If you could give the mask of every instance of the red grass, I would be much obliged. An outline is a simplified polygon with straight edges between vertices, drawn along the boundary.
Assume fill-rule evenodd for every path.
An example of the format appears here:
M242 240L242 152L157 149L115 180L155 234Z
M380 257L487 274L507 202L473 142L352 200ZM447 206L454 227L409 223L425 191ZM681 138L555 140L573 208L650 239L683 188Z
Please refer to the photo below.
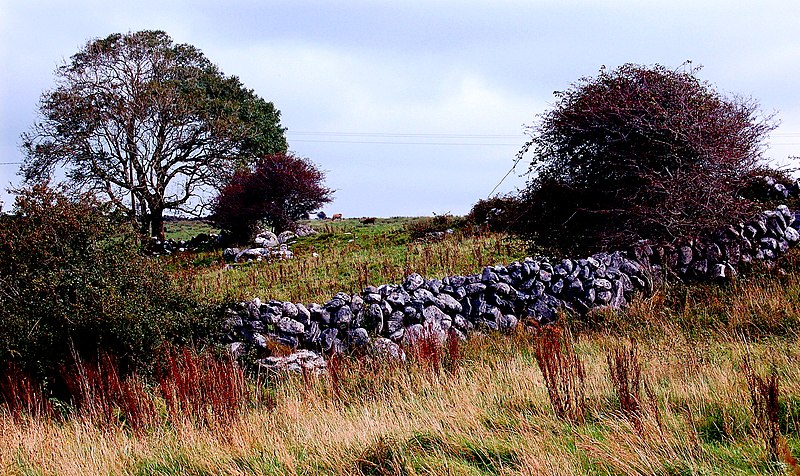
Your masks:
M6 407L13 418L17 420L22 419L25 415L35 418L46 418L52 416L52 408L49 401L45 398L42 387L10 361L5 370L0 376L0 400Z
M571 334L568 330L553 326L545 326L540 328L534 337L534 346L535 356L543 377L554 412L558 418L579 422L583 422L585 418L585 372L583 364L575 352Z
M154 426L158 419L158 413L153 400L144 383L135 373L124 378L120 376L116 360L111 355L102 355L97 362L87 363L78 356L74 356L74 368L65 373L65 380L79 414L99 426L108 426L118 422L128 425L135 432Z
M169 417L174 423L189 420L202 425L211 425L227 422L240 414L254 399L241 368L231 359L216 358L208 353L197 353L185 348L180 351L170 353L167 358L167 363L159 381L159 388L166 403Z
M641 394L642 385L641 368L636 347L623 346L615 349L606 356L610 376L622 413L630 420L637 432L642 433L642 417Z
M764 378L757 374L751 363L749 358L745 355L742 366L745 375L750 395L751 407L755 416L756 430L764 439L767 454L771 461L778 461L781 454L779 444L781 440L779 420L779 378L774 367L768 377Z

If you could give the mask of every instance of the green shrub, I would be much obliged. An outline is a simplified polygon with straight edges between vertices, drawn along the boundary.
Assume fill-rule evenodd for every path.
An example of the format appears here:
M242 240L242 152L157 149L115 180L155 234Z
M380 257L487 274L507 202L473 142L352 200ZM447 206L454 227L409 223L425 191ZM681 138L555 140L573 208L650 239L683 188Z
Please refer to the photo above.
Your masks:
M13 213L0 218L0 361L14 362L29 373L49 383L57 382L62 369L70 364L75 354L90 359L107 352L115 355L124 369L148 370L153 362L156 348L166 341L179 343L188 341L205 330L204 312L183 290L176 287L156 260L140 255L139 239L131 226L112 219L97 202L87 196L75 201L45 184L19 191Z
M517 197L509 195L505 196L498 195L490 198L479 200L472 208L466 218L477 230L493 232L513 232L519 228L524 219L526 207Z
M434 235L447 232L449 230L454 231L463 230L467 221L462 217L455 217L449 214L443 214L430 217L422 217L411 222L406 225L406 229L413 239L428 238Z

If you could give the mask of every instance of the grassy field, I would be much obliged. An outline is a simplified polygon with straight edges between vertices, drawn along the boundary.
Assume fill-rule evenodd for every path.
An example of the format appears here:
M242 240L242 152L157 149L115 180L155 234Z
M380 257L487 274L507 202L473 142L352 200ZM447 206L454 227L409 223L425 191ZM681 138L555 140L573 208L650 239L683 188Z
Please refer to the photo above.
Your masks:
M565 316L557 329L530 328L511 335L475 335L463 343L407 349L410 359L400 364L354 356L332 361L330 371L320 376L272 376L237 380L235 369L197 366L196 381L182 381L184 388L217 388L215 382L240 391L224 393L227 407L203 400L190 411L176 412L173 395L157 385L130 386L149 413L139 426L122 405L110 407L104 417L76 410L69 417L46 418L0 413L0 473L11 474L241 475L350 474L510 475L515 474L647 475L800 474L800 379L800 268L796 251L775 270L752 270L747 278L723 285L673 285L660 287L653 296L637 298L625 312L596 312L586 316ZM524 245L499 235L466 236L457 234L433 241L413 240L409 219L392 219L368 227L353 221L315 223L321 233L297 241L295 261L249 264L224 271L213 254L172 258L177 279L190 279L196 292L214 299L235 296L321 301L340 289L357 291L366 284L398 282L411 270L430 277L479 271L482 265L508 262L525 256Z

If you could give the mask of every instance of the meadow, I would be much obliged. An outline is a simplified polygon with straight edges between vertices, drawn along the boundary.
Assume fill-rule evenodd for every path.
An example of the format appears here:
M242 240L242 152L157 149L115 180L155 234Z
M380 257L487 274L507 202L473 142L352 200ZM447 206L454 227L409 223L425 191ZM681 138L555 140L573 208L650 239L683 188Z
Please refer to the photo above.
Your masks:
M774 268L755 268L731 282L719 284L661 284L652 296L639 296L624 312L597 311L585 316L563 315L558 326L543 328L531 324L511 334L475 334L466 341L451 340L443 348L424 343L408 350L405 363L354 355L330 359L328 372L317 376L247 374L232 363L189 352L170 359L174 372L156 384L130 379L109 387L110 368L85 366L82 376L84 403L38 402L49 411L5 408L0 415L0 471L6 474L235 475L356 474L585 475L800 474L800 335L800 253L793 251ZM242 264L226 270L217 252L168 257L174 277L189 282L194 292L210 300L259 298L322 302L338 291L356 292L368 284L396 283L412 271L431 277L477 272L485 265L508 263L526 256L526 244L501 234L452 233L440 238L424 236L426 230L449 225L425 219L394 218L363 226L356 220L311 223L320 231L293 244L296 260Z

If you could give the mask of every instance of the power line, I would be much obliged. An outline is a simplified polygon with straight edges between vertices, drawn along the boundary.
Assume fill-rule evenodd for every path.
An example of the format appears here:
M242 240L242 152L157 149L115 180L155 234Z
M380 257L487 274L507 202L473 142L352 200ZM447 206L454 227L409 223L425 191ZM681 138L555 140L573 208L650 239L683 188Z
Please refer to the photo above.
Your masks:
M0 165L20 165L23 163L19 162L0 162Z
M520 144L514 143L503 143L459 142L420 142L398 141L367 141L345 140L302 140L293 140L292 143L331 143L354 144L378 144L401 145L418 145L471 146L517 146Z
M512 135L510 134L458 134L436 133L395 133L373 132L322 132L300 131L293 131L289 130L285 134L290 135L317 136L346 137L380 137L403 138L419 138L423 137L464 139L477 138L485 139L488 138L520 138L521 134Z

